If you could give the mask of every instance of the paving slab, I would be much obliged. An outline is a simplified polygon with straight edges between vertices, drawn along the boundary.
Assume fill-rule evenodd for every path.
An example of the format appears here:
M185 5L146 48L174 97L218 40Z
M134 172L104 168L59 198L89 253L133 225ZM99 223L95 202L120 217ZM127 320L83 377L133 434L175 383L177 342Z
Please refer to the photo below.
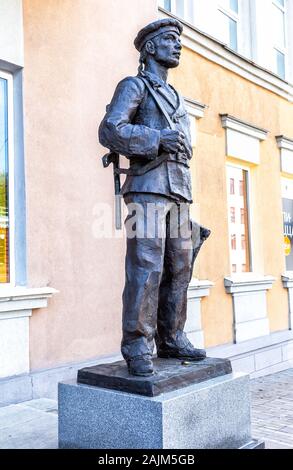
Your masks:
M266 444L266 448L273 449L293 449L293 369L289 369L284 371L256 379L251 380L250 385L251 390L252 424L252 435L257 438L263 438Z
M46 399L29 400L29 401L0 408L0 449L51 449L58 448L58 428L57 401Z

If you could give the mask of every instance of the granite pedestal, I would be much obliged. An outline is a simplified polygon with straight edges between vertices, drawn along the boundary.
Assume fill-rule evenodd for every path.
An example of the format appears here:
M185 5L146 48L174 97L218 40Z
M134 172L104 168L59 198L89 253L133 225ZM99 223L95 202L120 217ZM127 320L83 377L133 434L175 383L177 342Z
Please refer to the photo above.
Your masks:
M125 449L206 449L256 448L259 444L251 439L250 411L249 375L228 373L197 383L193 383L175 390L170 390L152 397L73 382L59 383L59 448Z

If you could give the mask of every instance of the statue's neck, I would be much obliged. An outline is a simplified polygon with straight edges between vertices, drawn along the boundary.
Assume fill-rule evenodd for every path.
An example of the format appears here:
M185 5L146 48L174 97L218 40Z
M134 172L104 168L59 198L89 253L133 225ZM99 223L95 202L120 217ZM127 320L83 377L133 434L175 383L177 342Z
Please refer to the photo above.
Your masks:
M153 74L160 78L162 81L167 82L168 74L168 69L162 65L152 59L148 61L147 62L145 66L145 71Z

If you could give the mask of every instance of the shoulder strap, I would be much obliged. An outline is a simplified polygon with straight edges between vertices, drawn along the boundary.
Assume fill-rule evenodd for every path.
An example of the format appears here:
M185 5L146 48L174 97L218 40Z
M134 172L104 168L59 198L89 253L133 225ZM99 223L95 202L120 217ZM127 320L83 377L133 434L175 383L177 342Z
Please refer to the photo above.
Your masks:
M138 77L145 83L145 84L149 92L152 96L158 107L164 116L172 130L176 130L175 124L174 124L169 115L160 97L157 92L153 89L147 79L141 76Z
M142 167L136 168L127 168L129 169L121 168L115 168L114 171L117 174L125 174L131 176L140 176L157 167L162 163L167 160L169 154L163 153L162 155L151 161ZM152 88L147 79L141 76L138 77L143 81L158 107L164 116L168 123L171 130L176 130L176 126L171 119L161 99L156 91Z

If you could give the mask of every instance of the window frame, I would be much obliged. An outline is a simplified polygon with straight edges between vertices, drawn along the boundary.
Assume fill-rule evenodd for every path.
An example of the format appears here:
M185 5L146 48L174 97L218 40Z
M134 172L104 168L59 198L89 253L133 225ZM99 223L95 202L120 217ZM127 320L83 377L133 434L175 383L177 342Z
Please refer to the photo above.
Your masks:
M170 0L171 6L170 13L174 14L175 15L179 18L181 18L189 23L194 25L195 23L195 6L193 1L192 8L192 18L188 17L187 17L186 13L189 9L187 5L189 5L186 3L190 0L183 0L184 2L184 11L185 13L183 17L179 16L177 13L177 0ZM164 10L164 6L161 6L159 2L159 7L163 8ZM165 10L168 11L170 10Z
M240 36L240 4L239 0L238 1L238 11L237 13L233 10L222 5L221 0L217 0L217 11L219 11L230 19L236 22L236 33L237 49L236 47L235 52L239 52ZM226 45L231 49L234 50L231 45L230 42Z
M274 40L273 47L273 69L275 72L281 79L286 80L288 77L288 65L289 67L288 58L288 37L287 14L287 2L288 1L284 0L284 6L283 6L276 0L271 0L273 6L274 6L280 10L284 15L284 47L280 47L280 46L275 44ZM284 55L284 77L278 74L276 58L276 51Z
M14 111L13 80L13 75L0 69L0 78L7 81L7 102L8 124L8 209L9 231L9 251L8 255L9 259L9 282L5 283L0 283L0 288L10 286L15 286L15 214L15 202L14 167Z
M251 174L251 168L244 164L227 161L225 165L227 185L227 197L228 231L229 257L229 265L230 275L244 275L254 272L254 261L253 242L252 227L253 219L252 215L251 198L251 183L252 179ZM234 168L243 170L247 172L246 185L246 195L247 217L247 235L248 239L247 243L249 254L248 252L249 271L243 272L232 272L232 249L230 240L232 232L231 227L230 212L229 195L228 190L230 178L228 174L228 167L232 167Z
M166 9L165 9L165 5L161 5L161 3L164 3L164 0L158 0L158 4L159 8L163 8L163 9L167 11L171 11L172 13L172 0L170 0L170 5L171 3L170 10Z

